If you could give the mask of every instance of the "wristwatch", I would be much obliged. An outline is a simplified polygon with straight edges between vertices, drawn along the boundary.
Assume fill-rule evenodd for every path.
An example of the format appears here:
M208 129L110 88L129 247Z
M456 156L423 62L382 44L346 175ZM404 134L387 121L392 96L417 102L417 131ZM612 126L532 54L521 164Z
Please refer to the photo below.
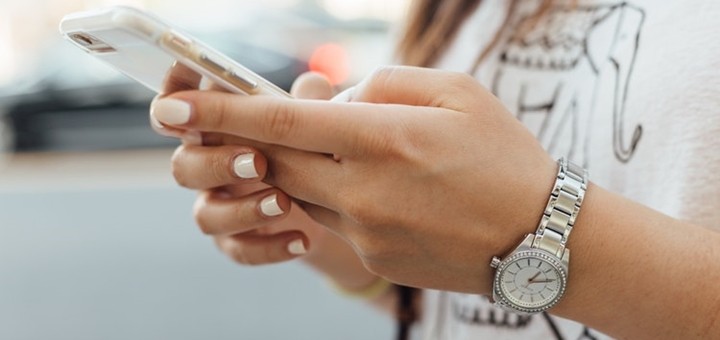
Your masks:
M492 298L496 306L508 311L524 315L544 312L558 303L566 290L570 250L565 247L578 215L588 185L588 175L585 169L562 158L558 161L559 167L557 177L548 202L535 234L528 234L520 244L504 258L493 257L490 265L497 270L493 281Z

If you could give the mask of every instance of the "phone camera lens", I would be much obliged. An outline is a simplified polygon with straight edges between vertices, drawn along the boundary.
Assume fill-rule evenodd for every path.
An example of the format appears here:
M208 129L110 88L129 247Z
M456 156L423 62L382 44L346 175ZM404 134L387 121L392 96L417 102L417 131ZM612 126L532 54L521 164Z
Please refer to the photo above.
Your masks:
M88 46L93 44L93 41L89 38L83 35L79 34L74 34L73 36L72 34L72 38L79 43L85 46Z

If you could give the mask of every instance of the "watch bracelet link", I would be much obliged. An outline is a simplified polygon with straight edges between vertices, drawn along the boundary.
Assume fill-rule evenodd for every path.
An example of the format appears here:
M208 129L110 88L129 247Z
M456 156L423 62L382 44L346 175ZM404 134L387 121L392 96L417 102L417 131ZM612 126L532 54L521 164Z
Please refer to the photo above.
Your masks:
M562 259L568 239L573 228L587 189L588 179L588 171L579 166L562 158L558 160L559 170L552 191L533 240L532 247L544 250Z

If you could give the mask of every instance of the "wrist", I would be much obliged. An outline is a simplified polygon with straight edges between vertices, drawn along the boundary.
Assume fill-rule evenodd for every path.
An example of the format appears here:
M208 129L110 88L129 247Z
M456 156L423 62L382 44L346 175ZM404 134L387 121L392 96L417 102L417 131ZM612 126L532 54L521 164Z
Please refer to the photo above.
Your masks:
M524 314L533 314L545 311L553 307L563 298L568 284L570 253L567 244L574 226L580 213L588 184L588 175L585 169L561 158L558 162L554 183L550 191L540 219L534 232L526 234L522 241L511 252L494 256L490 264L495 270L492 287L492 298L497 306L512 312Z
M720 240L717 234L676 220L597 186L593 185L588 190L581 214L569 245L573 250L570 279L566 296L552 312L560 316L580 322L614 337L625 338L686 338L695 330L703 328L704 316L717 314L717 308L713 308L709 296L715 297L719 291L716 284L720 267L715 260L705 261L701 259L712 251Z

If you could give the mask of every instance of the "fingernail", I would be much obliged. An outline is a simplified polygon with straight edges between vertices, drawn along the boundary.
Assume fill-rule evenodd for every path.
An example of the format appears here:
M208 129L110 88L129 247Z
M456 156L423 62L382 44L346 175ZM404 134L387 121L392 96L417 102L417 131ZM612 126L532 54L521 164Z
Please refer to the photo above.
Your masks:
M237 155L233 161L233 169L235 174L240 178L249 179L258 177L259 175L256 170L254 160L255 155L252 153Z
M279 207L277 199L277 194L274 194L264 198L261 202L260 206L261 212L265 215L270 217L277 216L283 214L283 210Z
M307 253L307 251L304 245L304 243L302 239L296 239L289 243L287 247L289 253L295 255L302 255Z
M164 129L164 126L157 120L153 114L150 114L150 121L153 127L157 128L158 129Z
M151 114L157 121L171 125L180 125L185 124L189 121L191 112L190 104L181 100L170 98L166 98L155 101L151 109Z
M188 145L201 146L202 144L202 136L201 132L197 131L186 131L182 136L182 140L184 144Z

